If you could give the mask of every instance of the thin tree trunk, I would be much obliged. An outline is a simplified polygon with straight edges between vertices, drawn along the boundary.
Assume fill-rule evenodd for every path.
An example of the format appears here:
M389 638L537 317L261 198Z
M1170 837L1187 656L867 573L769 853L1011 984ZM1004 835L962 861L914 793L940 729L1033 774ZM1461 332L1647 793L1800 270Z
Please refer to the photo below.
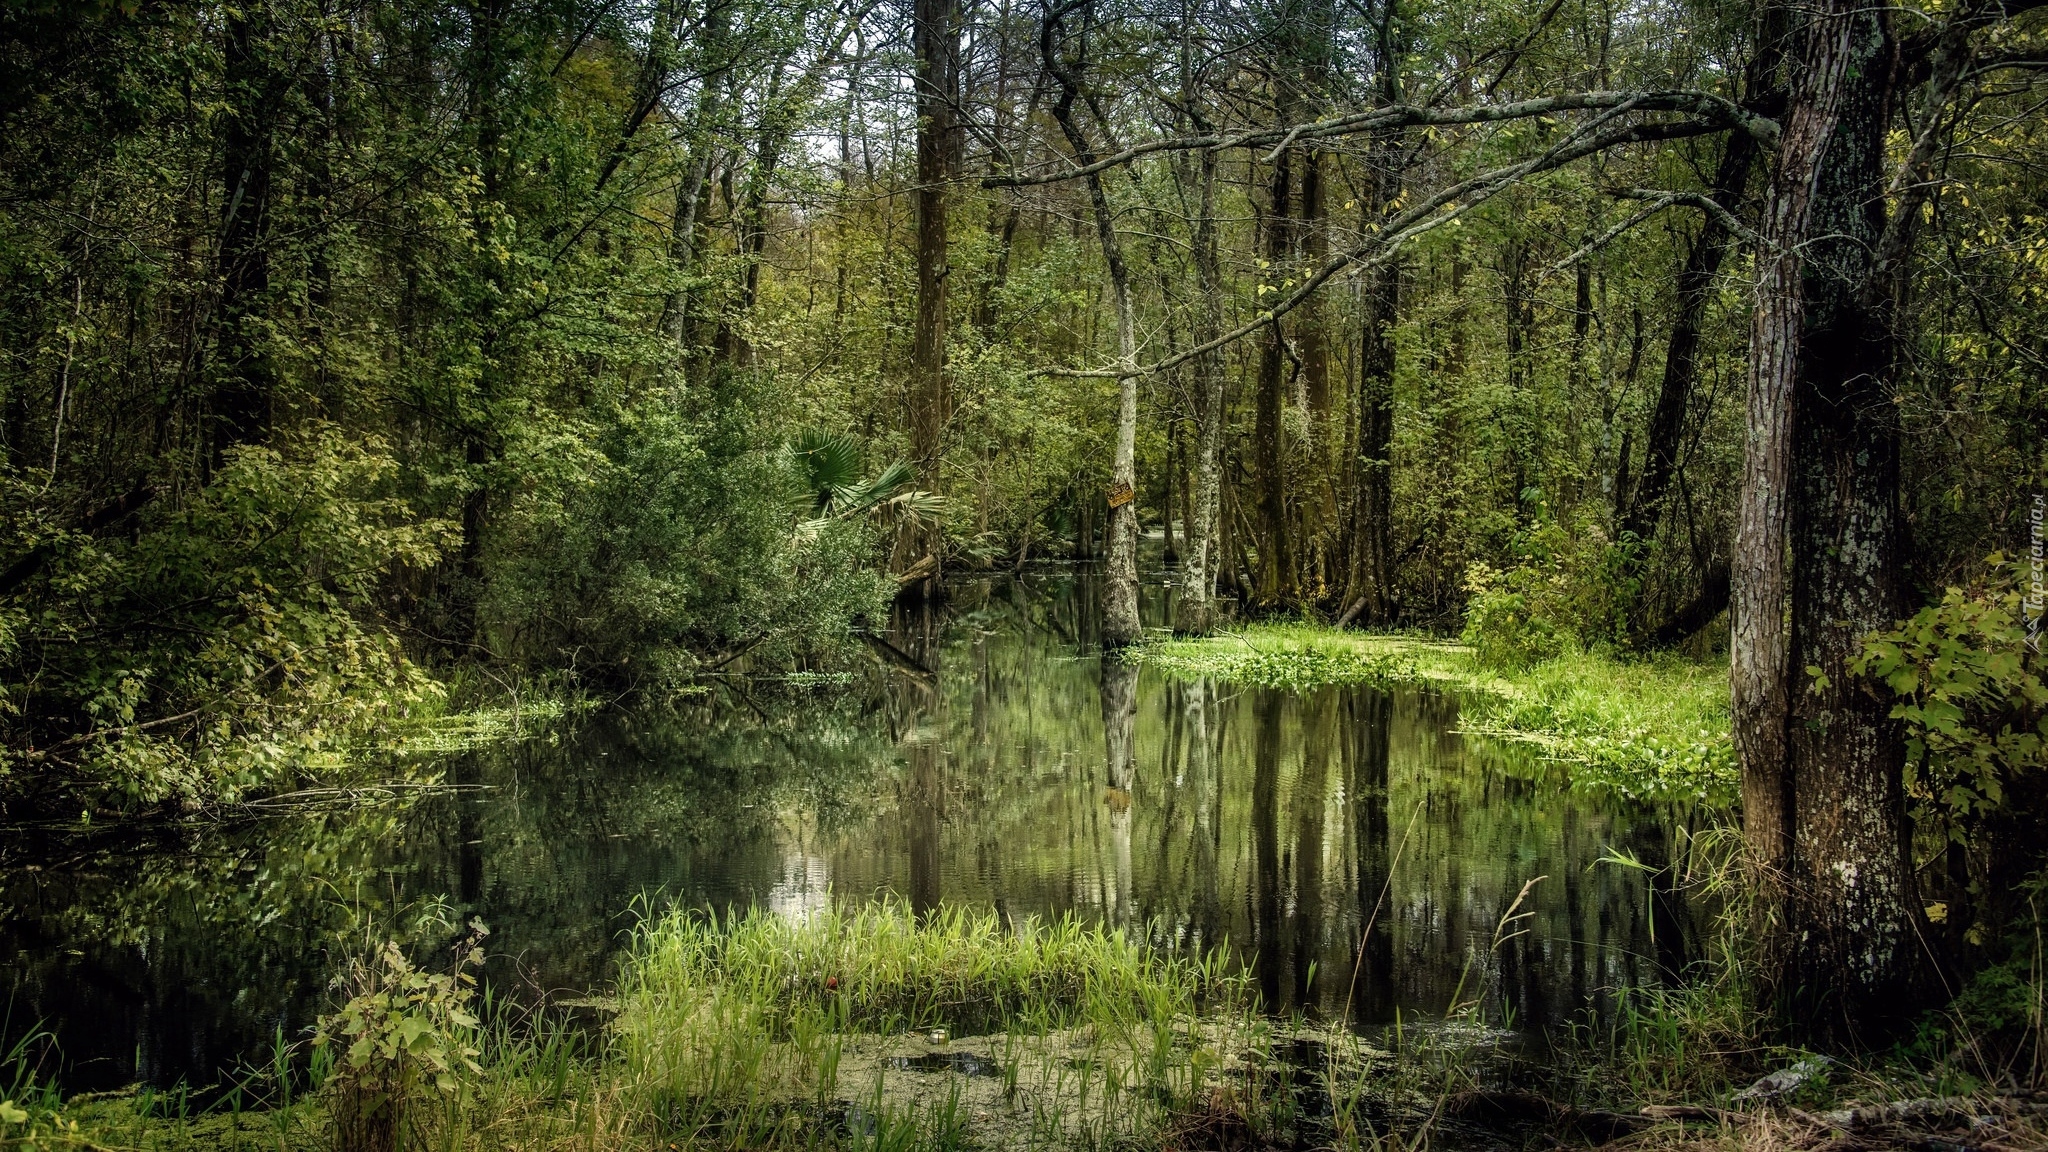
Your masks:
M208 459L217 470L227 448L261 441L269 431L276 372L261 335L261 312L270 288L270 262L265 233L271 225L274 121L282 94L277 72L266 57L276 49L266 41L275 32L267 0L255 0L229 11L223 48L223 82L229 107L223 151L224 216L217 264L221 283L211 408L214 421Z
M1119 363L1118 410L1113 452L1106 564L1103 585L1102 644L1111 649L1131 645L1143 637L1137 601L1137 520L1135 498L1135 437L1137 418L1136 336L1128 273L1114 227L1114 220L1099 173L1090 173L1086 182L1113 299ZM1085 67L1085 39L1078 59L1068 66L1060 62L1061 13L1054 13L1042 24L1040 46L1045 65L1062 89L1052 112L1080 166L1092 165L1097 158L1073 111L1080 92L1079 74Z
M1257 480L1260 541L1256 595L1267 607L1293 602L1293 561L1286 515L1286 486L1283 419L1285 362L1287 351L1281 320L1275 319L1266 328L1261 349L1255 398L1253 453ZM1292 208L1292 152L1283 148L1275 159L1269 182L1269 210L1264 222L1267 267L1261 277L1275 288L1286 279L1292 248L1292 230L1289 219Z
M1217 546L1221 468L1220 450L1224 405L1224 373L1219 350L1194 359L1195 388L1200 406L1197 433L1193 514L1186 526L1188 552L1177 630L1192 635L1205 635L1213 628L1214 598L1222 554ZM1205 345L1223 330L1223 307L1215 214L1216 152L1205 150L1200 154L1199 203L1194 239L1194 260L1202 303L1196 317L1194 342Z
M1352 554L1344 600L1347 605L1361 605L1358 615L1369 625L1386 625L1393 612L1392 445L1396 353L1392 332L1400 319L1402 264L1388 259L1369 272L1361 321L1357 415L1356 459L1353 465ZM1361 218L1366 227L1376 227L1395 210L1402 188L1402 140L1398 133L1375 134L1368 155L1370 190ZM1397 103L1401 96L1401 46L1398 40L1398 13L1392 0L1386 0L1376 31L1378 97L1385 106Z

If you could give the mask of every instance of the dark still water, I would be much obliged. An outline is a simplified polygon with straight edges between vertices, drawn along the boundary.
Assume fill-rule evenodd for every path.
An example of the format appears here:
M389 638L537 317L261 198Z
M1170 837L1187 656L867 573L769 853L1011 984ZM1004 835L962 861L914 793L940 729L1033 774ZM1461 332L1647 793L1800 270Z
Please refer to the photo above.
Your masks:
M8 1043L39 1023L55 1036L65 1089L218 1084L239 1064L264 1059L274 1036L296 1039L331 1002L335 962L377 934L427 947L449 938L425 914L432 901L491 926L489 980L506 994L603 990L638 911L668 903L798 914L829 902L895 896L922 908L958 904L1016 919L1069 912L1144 932L1164 948L1230 947L1255 973L1269 1009L1336 1016L1348 999L1359 1027L1442 1015L1460 985L1487 998L1486 1018L1539 1036L1611 1003L1617 989L1666 977L1686 964L1697 915L1643 870L1600 862L1614 853L1659 866L1690 812L1571 792L1529 756L1458 736L1456 701L1431 694L1350 689L1297 694L1168 680L1155 672L1104 665L1089 650L1093 589L1074 576L960 585L944 615L908 622L871 682L821 688L735 684L671 711L604 715L441 765L449 789L290 809L223 827L68 834L0 829L0 991ZM1514 937L1491 947L1506 909L1534 878ZM1375 924L1352 990L1357 941L1377 905Z

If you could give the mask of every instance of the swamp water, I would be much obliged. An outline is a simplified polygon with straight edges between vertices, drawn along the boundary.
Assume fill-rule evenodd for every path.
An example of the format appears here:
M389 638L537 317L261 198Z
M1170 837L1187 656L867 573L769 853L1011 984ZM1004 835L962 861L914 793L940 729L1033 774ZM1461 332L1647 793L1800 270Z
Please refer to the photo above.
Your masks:
M1650 872L1602 860L1663 864L1691 810L1574 791L1529 751L1460 736L1456 700L1425 692L1346 688L1295 693L1169 679L1152 670L1104 664L1091 651L1094 586L1080 576L961 583L943 613L900 622L872 680L848 685L728 683L671 711L605 713L433 765L448 787L288 806L202 827L62 831L0 828L0 1051L39 1024L55 1037L54 1070L66 1090L219 1085L305 1031L330 1002L335 965L375 931L433 944L449 936L420 915L437 898L448 916L486 920L493 995L548 994L571 1005L611 982L627 930L649 907L763 908L794 916L833 902L896 897L919 909L958 904L1015 920L1071 913L1143 934L1157 947L1197 952L1225 945L1249 969L1266 1009L1379 1029L1427 1024L1459 995L1485 997L1483 1019L1513 1030L1505 1042L1535 1041L1609 1009L1620 989L1666 978L1690 960L1699 917ZM1517 933L1493 947L1501 917L1534 879ZM1164 620L1166 588L1147 587L1147 622Z

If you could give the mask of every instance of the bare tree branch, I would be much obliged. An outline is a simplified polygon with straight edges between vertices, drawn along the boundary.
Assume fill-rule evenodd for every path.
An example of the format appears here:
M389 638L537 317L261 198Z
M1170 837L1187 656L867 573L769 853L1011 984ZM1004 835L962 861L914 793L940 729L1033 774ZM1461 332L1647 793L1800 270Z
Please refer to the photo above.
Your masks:
M1296 142L1421 126L1449 126L1510 121L1578 111L1610 111L1623 106L1635 111L1683 113L1708 121L1707 131L1733 127L1749 133L1766 147L1776 146L1778 124L1716 94L1693 90L1660 90L1656 91L1591 91L1512 102L1440 109L1411 105L1392 105L1302 124L1251 130L1233 134L1210 134L1145 142L1089 163L1050 173L990 175L980 182L983 187L1019 187L1052 183L1081 178L1160 152L1279 146L1283 148Z

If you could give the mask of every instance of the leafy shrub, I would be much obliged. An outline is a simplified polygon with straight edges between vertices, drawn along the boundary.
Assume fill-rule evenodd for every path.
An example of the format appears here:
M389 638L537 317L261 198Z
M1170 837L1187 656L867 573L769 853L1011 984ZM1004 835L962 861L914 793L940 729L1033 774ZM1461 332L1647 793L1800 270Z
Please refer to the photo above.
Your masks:
M0 735L0 795L30 791L115 807L223 802L341 761L351 748L390 721L439 697L439 685L408 660L395 639L370 619L379 583L396 568L431 566L452 535L451 524L421 518L388 491L397 467L381 443L317 426L264 447L239 448L206 487L175 504L168 494L143 510L131 535L96 537L26 517L9 521L5 552L46 556L38 574L0 607ZM0 485L0 501L12 511L36 508L33 493L17 478Z
M1557 656L1575 645L1575 638L1546 613L1545 583L1559 578L1526 564L1504 572L1477 561L1468 570L1466 620L1461 639L1473 649L1482 665L1510 670L1527 668Z
M2040 769L2048 728L2048 686L2044 686L2042 659L2028 646L2023 590L2016 567L1993 555L1987 576L1971 588L1949 587L1939 602L1924 608L1897 627L1869 637L1851 671L1879 682L1899 699L1890 714L1906 723L1907 739L1906 787L1920 825L1939 824L1960 844L1972 822L2000 806L2017 776Z
M726 381L725 404L673 395L614 411L600 426L524 447L522 453L559 459L548 480L520 496L494 541L486 619L499 654L527 665L602 683L660 688L690 676L708 659L745 648L756 660L784 662L831 651L843 641L851 620L884 612L889 587L873 565L874 532L862 518L813 517L812 495L791 452L760 435L744 382Z
M482 940L489 932L480 920L472 920L470 935L458 945L450 973L434 973L414 967L396 942L386 942L372 958L357 961L347 981L353 994L340 1010L321 1021L314 1039L316 1050L335 1050L325 1084L334 1118L337 1142L342 1152L395 1152L409 1107L426 1094L458 1100L467 1077L479 1073L478 1019L468 1010L475 993L475 976L468 970L483 964Z
M1583 516L1569 528L1557 522L1539 499L1534 522L1516 537L1512 550L1517 563L1503 570L1479 561L1468 567L1465 584L1468 597L1463 638L1486 666L1507 670L1524 669L1576 649L1620 641L1626 634L1628 605L1633 601L1635 582L1628 559L1639 545L1633 540L1611 541L1599 521Z

